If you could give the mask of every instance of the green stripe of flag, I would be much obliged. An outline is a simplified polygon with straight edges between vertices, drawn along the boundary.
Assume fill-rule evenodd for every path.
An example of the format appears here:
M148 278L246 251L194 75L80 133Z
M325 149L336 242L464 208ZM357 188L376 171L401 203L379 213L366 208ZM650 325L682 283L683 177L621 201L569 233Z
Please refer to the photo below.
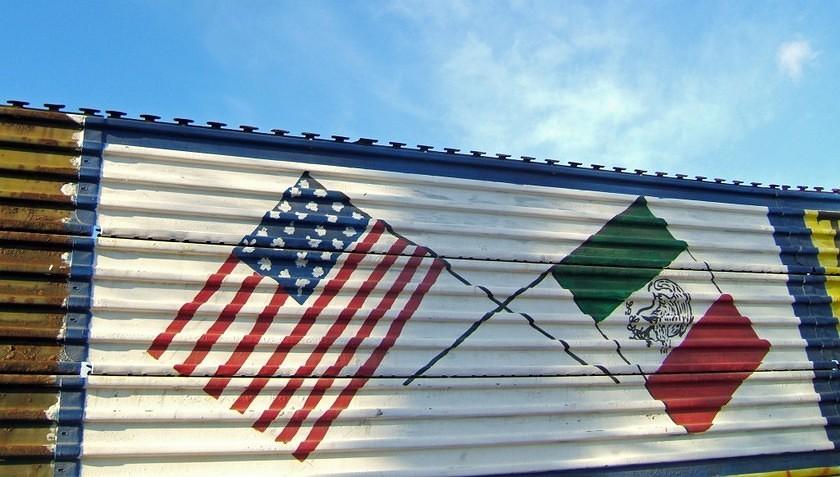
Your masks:
M673 237L668 230L666 222L651 212L644 197L640 196L624 211L612 219L552 269L552 275L561 286L571 292L578 307L598 323L606 318L633 293L641 288L654 278L688 247L686 243ZM615 269L606 275L602 269L599 273L581 273L581 266L601 266L630 268L626 270Z

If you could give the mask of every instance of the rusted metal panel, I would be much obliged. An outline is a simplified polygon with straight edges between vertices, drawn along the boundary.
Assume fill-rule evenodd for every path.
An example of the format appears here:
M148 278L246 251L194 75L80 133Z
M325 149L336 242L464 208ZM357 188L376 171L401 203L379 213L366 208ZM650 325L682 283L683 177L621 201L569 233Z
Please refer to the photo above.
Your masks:
M90 199L95 192L95 177L83 172L82 128L83 118L56 112L0 107L0 374L0 475L74 475L80 439L83 396L83 382L79 377L86 355L89 283L93 255L91 234L95 205Z
M83 116L55 111L41 110L28 108L0 106L0 120L10 123L31 123L44 125L48 125L53 127L77 130L79 131L83 129Z
M7 475L50 476L74 468L64 463L55 461L62 439L71 434L79 434L81 425L81 382L67 382L65 378L53 375L39 374L0 375L0 417L4 426L0 429L0 454L4 458L0 462L0 473Z
M79 164L79 158L77 154L67 153L36 152L19 148L0 147L0 169L10 171L23 172L41 174L53 174L67 176L74 176L78 174Z
M49 202L72 204L74 201L74 197L76 189L75 184L59 181L53 181L35 180L27 178L14 178L4 177L0 179L0 199L12 199Z
M35 204L23 205L16 203L12 204L0 204L0 227L5 231L17 231L43 233L82 233L93 228L92 219L94 213L84 210L80 210L70 207L43 207Z
M77 149L81 147L83 121L81 117L57 112L45 111L38 111L20 108L6 107L0 107L0 143L15 144L62 149Z
M96 184L82 174L85 161L82 149L82 134L83 118L51 111L36 111L20 108L0 107L0 231L26 231L48 233L89 234L92 229L92 216L95 204Z

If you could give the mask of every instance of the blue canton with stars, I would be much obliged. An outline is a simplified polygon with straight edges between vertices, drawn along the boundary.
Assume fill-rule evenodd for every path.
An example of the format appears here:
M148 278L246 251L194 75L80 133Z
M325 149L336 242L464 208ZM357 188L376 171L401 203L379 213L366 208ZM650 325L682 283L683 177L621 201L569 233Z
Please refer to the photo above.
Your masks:
M370 216L353 206L345 194L335 191L329 191L305 172L294 185L284 192L280 201L274 208L266 213L261 222L252 233L244 237L241 245L234 249L235 256L252 268L257 274L274 279L293 298L301 305L311 295L314 289L336 263L341 252L346 250L360 238L371 220Z

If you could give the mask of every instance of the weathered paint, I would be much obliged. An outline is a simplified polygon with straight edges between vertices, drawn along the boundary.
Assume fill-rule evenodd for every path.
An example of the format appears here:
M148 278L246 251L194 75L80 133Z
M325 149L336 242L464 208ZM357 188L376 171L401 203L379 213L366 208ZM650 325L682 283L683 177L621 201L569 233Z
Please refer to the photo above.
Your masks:
M29 205L12 205L2 204L0 208L0 225L4 230L19 231L27 231L47 233L66 233L67 224L73 221L76 212L72 207L62 208L47 208Z
M0 147L0 169L4 170L40 174L53 174L67 176L74 176L78 174L79 164L79 159L78 154L70 153L63 153L37 152L15 148Z
M90 191L90 183L81 185L83 118L62 113L0 107L0 294L0 374L0 453L0 474L30 476L64 475L73 469L74 451L68 438L78 432L82 398L78 383L66 384L67 375L78 375L85 353L86 306L84 297L92 258L87 239L74 236L86 231L85 222L93 212L90 205L80 206L77 194L81 186Z
M77 116L55 112L36 111L20 108L0 107L0 142L32 146L38 146L59 149L76 149L81 147L83 121Z
M64 313L30 311L18 312L0 311L0 334L5 337L36 338L54 338L62 335L65 317Z
M13 199L52 202L72 204L74 202L75 188L74 184L61 181L46 181L21 178L11 178L5 177L0 179L0 199Z

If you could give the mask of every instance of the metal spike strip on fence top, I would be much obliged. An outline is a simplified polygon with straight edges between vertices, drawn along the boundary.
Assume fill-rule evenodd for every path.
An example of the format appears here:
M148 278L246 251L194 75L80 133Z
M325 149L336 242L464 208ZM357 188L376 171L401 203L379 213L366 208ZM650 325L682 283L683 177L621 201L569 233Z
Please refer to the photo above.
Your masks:
M206 126L196 125L194 120L175 116L171 122L160 121L161 117L153 114L138 114L139 119L127 117L127 113L117 110L103 110L87 107L79 107L78 111L83 115L130 120L241 132L253 134L271 135L313 141L330 141L330 139L320 139L320 134L302 131L301 136L290 136L288 130L275 128L265 132L259 132L258 126L240 125L237 129L227 128L227 123L215 121L206 121ZM404 142L388 141L388 146L379 146L423 152L435 152L442 154L459 155L469 157L488 158L510 160L513 156L509 154L497 153L488 157L486 151L470 150L468 154L459 154L461 149L449 147L442 148L443 152L433 151L434 146L418 144L415 149L407 148ZM17 108L55 112L61 112L67 105L56 103L43 103L44 109L30 106L30 102L18 100L6 100L9 106ZM361 137L352 142L349 136L331 135L331 142L370 146L375 146L380 142L375 139ZM593 170L611 174L620 174L629 173L627 167L612 166L610 171L605 165L592 163L589 168ZM713 180L715 184L739 186L747 184L757 189L764 183L758 182L747 182L739 180L727 180L716 176ZM538 160L532 156L519 156L520 162L554 166L558 166L561 161L553 159ZM668 172L656 171L651 175L645 169L632 169L635 175L664 178L668 176ZM768 184L767 189L787 191L792 189L791 185ZM816 192L824 192L828 190L835 194L840 194L840 188L827 189L820 186L813 186L809 188ZM568 161L566 166L558 167L580 168L585 164L575 161ZM673 177L680 180L688 178L687 174L675 173ZM696 175L694 180L706 183L707 177ZM809 186L797 185L796 189L803 192L808 191Z

